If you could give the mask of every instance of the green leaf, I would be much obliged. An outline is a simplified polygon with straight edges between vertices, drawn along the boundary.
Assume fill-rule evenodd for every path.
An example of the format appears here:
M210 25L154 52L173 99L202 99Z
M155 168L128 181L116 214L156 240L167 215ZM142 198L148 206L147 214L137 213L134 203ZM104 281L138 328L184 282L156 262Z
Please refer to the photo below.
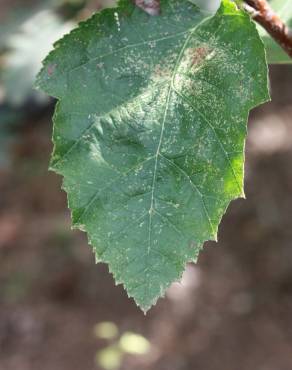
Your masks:
M266 48L267 56L268 63L273 64L288 64L292 63L292 60L284 51L270 36L259 24L258 26L258 30L264 42ZM292 2L289 0L270 0L270 4L272 8L285 23L291 28L292 26Z
M64 188L67 192L74 226L87 232L98 261L108 263L117 283L123 283L129 295L146 311L174 280L179 279L188 261L196 261L204 241L216 239L218 225L230 201L243 195L243 153L248 113L250 109L268 99L267 72L264 49L253 22L230 1L224 0L216 15L204 20L198 8L187 0L161 0L161 16L152 17L132 5L131 1L120 1L118 8L105 10L94 16L55 45L55 50L47 57L37 82L42 89L59 99L54 119L54 150L51 166L56 172L64 176Z

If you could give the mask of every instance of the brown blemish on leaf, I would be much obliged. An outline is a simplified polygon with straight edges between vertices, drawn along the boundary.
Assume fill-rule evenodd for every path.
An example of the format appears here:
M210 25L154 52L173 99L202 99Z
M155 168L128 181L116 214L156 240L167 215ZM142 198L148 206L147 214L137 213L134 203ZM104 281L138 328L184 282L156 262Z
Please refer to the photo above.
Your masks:
M191 61L191 65L193 66L197 66L202 64L205 60L208 55L211 54L212 50L212 49L207 46L201 46L199 47L190 49Z
M165 78L169 76L170 72L170 70L166 68L161 65L157 65L154 69L154 73L157 77L161 78Z
M57 65L55 64L49 64L47 68L47 72L49 76L52 76L55 71Z

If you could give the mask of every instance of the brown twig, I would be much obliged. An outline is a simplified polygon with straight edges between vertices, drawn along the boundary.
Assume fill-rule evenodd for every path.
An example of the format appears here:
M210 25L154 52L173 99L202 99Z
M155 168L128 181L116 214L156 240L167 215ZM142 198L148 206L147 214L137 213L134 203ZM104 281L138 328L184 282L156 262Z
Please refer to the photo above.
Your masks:
M292 32L272 9L266 0L245 0L245 2L248 6L247 10L251 12L254 20L258 22L270 35L282 48L292 59Z

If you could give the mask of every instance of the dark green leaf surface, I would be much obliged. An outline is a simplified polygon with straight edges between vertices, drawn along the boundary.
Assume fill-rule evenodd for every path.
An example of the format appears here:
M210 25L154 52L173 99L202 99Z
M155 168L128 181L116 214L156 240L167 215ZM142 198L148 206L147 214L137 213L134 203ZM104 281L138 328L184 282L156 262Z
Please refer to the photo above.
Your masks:
M116 9L107 9L94 16L55 45L55 50L47 57L37 83L43 90L59 99L54 119L54 151L50 167L64 176L64 188L67 192L74 226L87 232L98 261L108 263L117 283L123 283L129 295L146 311L163 294L170 283L180 278L187 261L196 261L204 241L216 239L218 225L230 201L243 195L243 153L248 113L250 109L268 99L266 63L263 46L253 23L245 13L238 10L232 2L225 0L213 18L205 19L196 6L186 0L161 0L161 16L152 17L132 5L131 1L123 0Z

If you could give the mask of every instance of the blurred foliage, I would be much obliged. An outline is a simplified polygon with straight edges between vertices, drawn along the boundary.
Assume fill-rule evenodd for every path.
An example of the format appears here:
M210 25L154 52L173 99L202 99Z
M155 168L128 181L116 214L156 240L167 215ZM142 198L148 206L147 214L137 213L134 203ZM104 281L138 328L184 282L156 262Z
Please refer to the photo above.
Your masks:
M108 340L116 338L118 335L118 327L112 322L101 322L103 323L96 324L94 328L94 332L96 337L103 339L108 339Z
M99 339L108 340L108 345L104 348L98 351L96 355L96 364L102 368L106 370L114 370L119 368L122 362L125 355L134 355L139 356L147 354L151 348L151 344L143 335L132 332L125 332L119 335L119 329L115 323L111 322L102 322L95 325L94 330L95 336Z
M53 43L72 28L73 23L69 22L65 22L56 14L51 10L42 10L32 16L22 24L18 32L7 37L6 44L8 50L5 54L2 71L2 81L4 88L4 96L11 105L19 106L24 103L29 96L37 101L42 102L46 101L48 97L33 89L33 82L35 77L41 66L41 62L50 50Z
M70 31L77 22L104 5L112 5L112 1L66 0L47 0L43 1L37 0L33 4L24 6L23 4L12 8L5 18L1 23L0 30L0 77L2 101L6 102L13 106L20 106L30 99L39 103L43 103L47 101L44 95L38 92L33 89L33 84L36 74L41 67L41 63L44 58L52 48L54 42Z
M43 59L53 47L53 43L67 33L81 20L88 17L95 11L102 7L115 5L115 0L30 0L26 1L20 0L2 0L0 7L0 169L9 164L9 155L7 155L7 149L15 136L16 129L33 110L41 109L50 102L48 97L33 88L35 77L40 68Z

